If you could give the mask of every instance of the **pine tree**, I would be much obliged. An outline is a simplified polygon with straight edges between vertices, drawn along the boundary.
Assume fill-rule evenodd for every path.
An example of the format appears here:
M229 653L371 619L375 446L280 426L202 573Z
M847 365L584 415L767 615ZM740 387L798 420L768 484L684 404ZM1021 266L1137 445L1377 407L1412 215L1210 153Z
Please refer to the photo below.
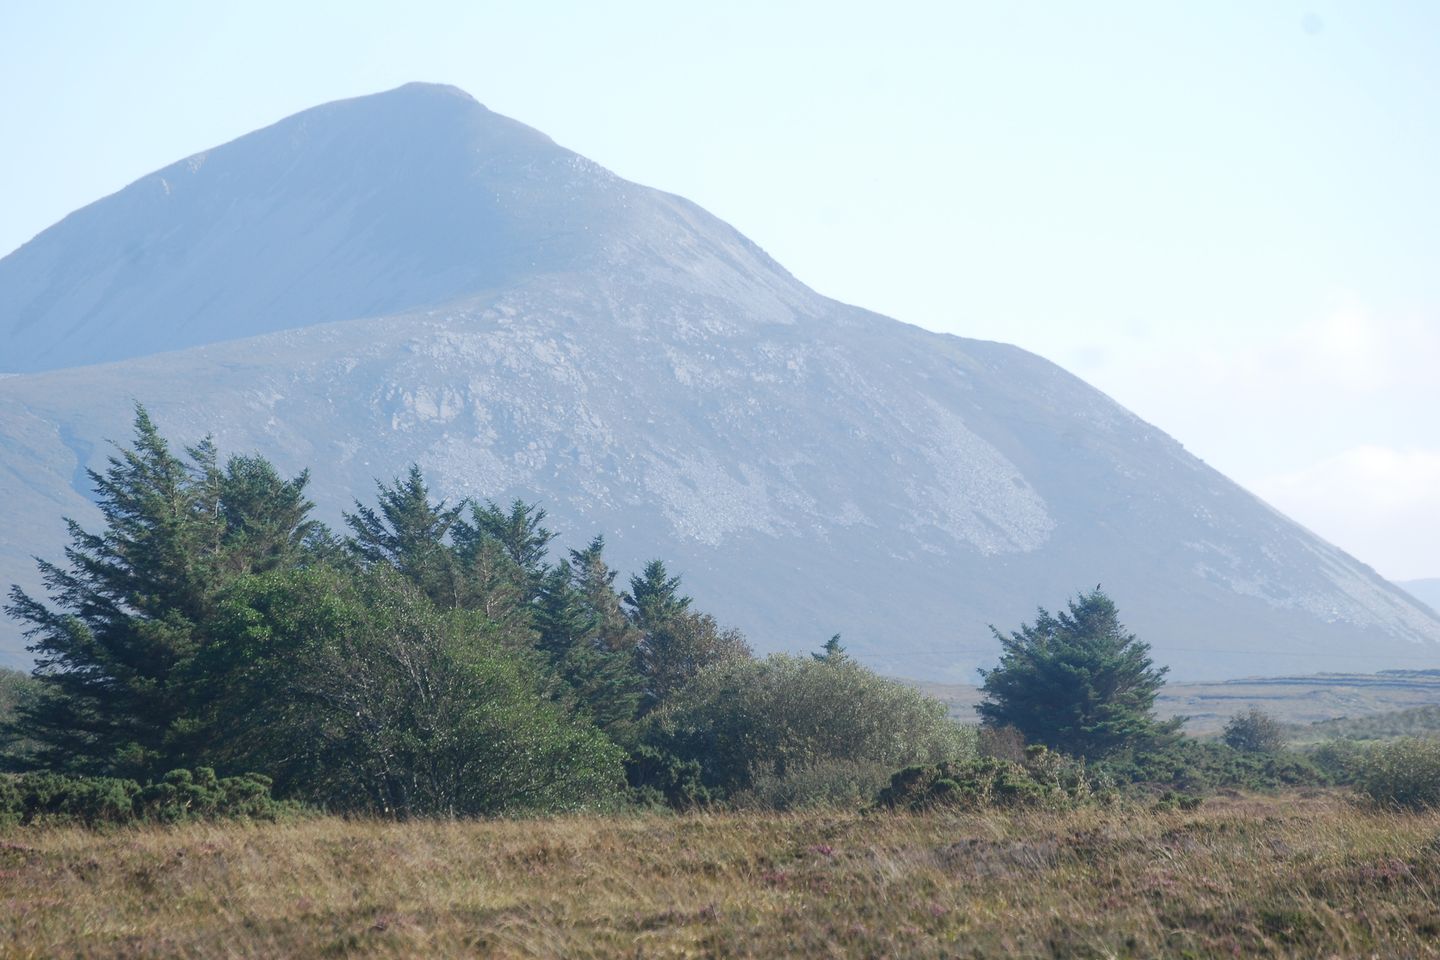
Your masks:
M34 760L55 768L144 777L178 764L194 721L195 705L189 665L206 640L206 628L215 613L218 594L229 580L277 562L276 543L296 544L313 531L304 494L305 476L267 486L280 503L263 504L263 491L242 480L255 474L274 473L267 463L233 461L220 469L214 444L207 440L189 449L185 460L175 455L144 408L136 406L134 444L110 458L104 474L89 472L105 527L100 534L89 533L70 520L66 567L43 560L38 564L53 607L13 587L6 612L25 623L44 693L22 719L28 735L41 745Z
M548 545L557 535L542 525L548 513L537 505L516 498L507 513L492 501L487 500L484 506L473 505L469 522L462 521L456 525L455 542L462 553L476 549L480 543L489 540L499 544L505 554L523 574L527 593L533 597L545 575Z
M228 563L236 569L259 573L295 565L302 557L329 549L330 534L323 524L309 516L315 505L303 493L309 481L308 469L291 480L284 480L269 461L257 456L239 456L228 459L220 484L221 515L225 526L224 541Z
M641 575L630 577L630 592L623 596L623 600L630 608L631 621L641 630L648 632L658 628L688 610L692 598L679 594L680 576L670 577L663 561L656 559L649 562Z
M622 597L613 586L618 572L609 567L604 558L604 537L597 534L583 551L570 550L570 559L576 587L597 620L597 636L602 646L613 651L632 653L640 641L641 633L624 611Z
M991 627L1003 650L999 667L983 672L985 700L977 709L987 726L1014 726L1028 742L1042 744L1073 755L1095 758L1158 735L1178 730L1179 720L1160 724L1153 715L1154 702L1168 668L1153 668L1148 646L1122 627L1114 602L1098 588L1069 602L1067 610L1053 616L1041 608L1034 625L1025 625L1007 637Z
M349 543L352 553L367 566L386 565L397 571L419 587L435 603L443 609L457 609L462 603L456 556L445 541L467 504L463 501L448 508L445 501L432 502L421 469L412 464L405 479L389 485L378 481L378 510L356 502L356 512L344 514L344 518L352 533Z
M643 684L633 665L633 659L627 652L609 649L600 634L600 618L576 588L573 572L568 562L562 560L550 568L543 581L536 607L537 646L549 656L554 671L564 681L580 708L613 738L624 739L638 711Z
M840 643L841 635L836 632L823 646L821 652L811 654L812 658L817 662L833 664L847 663L851 659L846 652L844 646Z

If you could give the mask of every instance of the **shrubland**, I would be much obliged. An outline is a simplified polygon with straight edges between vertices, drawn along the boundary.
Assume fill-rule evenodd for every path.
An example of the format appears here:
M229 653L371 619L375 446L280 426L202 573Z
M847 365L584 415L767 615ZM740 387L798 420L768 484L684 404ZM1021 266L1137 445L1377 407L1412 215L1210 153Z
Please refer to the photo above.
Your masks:
M941 703L856 663L836 634L813 656L754 656L743 636L695 606L659 558L622 583L600 536L562 553L537 504L436 501L415 466L347 514L343 535L312 520L305 473L287 480L261 457L222 458L208 441L176 454L140 408L134 442L92 478L105 526L90 532L73 523L64 563L41 562L47 597L12 590L7 611L25 624L37 665L31 676L0 671L0 928L8 955L482 955L1189 956L1440 955L1433 893L1440 881L1440 740L1412 737L1373 743L1348 736L1429 730L1427 713L1336 730L1337 738L1295 750L1281 725L1255 710L1233 717L1220 740L1197 741L1153 713L1165 674L1099 587L999 638L1003 656L986 675L979 727L954 723Z

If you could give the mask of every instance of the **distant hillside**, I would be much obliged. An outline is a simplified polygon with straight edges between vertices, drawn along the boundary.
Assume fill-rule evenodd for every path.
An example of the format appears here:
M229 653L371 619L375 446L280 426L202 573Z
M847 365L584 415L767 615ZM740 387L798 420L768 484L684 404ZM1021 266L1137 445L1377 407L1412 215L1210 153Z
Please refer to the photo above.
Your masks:
M1185 731L1198 736L1218 734L1232 716L1255 707L1293 726L1292 735L1303 742L1323 738L1312 731L1336 730L1331 736L1359 736L1353 730L1421 732L1440 708L1440 672L1401 671L1377 674L1327 674L1238 679L1212 683L1170 682L1162 688L1155 707L1160 717L1186 716ZM919 689L947 703L952 716L965 723L978 722L974 708L983 695L975 686L920 682Z

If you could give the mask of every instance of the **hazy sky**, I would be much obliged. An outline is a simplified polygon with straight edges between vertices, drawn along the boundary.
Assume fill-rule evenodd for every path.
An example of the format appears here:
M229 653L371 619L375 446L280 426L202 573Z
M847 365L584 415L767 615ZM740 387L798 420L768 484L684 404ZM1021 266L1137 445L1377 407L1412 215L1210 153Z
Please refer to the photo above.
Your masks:
M417 3L6 3L0 13L0 255L69 212L161 166L317 103L421 80L449 82L630 179L685 195L737 226L818 291L933 329L1016 343L1062 364L1181 440L1190 450L1392 578L1440 577L1440 79L1440 2L972 3Z

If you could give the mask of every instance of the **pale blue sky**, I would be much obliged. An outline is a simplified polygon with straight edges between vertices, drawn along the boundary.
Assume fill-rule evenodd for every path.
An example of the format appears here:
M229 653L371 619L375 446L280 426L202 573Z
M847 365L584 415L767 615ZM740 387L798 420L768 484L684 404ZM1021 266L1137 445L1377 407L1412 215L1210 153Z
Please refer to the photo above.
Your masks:
M1393 578L1440 575L1440 188L1440 4L1427 2L979 3L312 3L8 3L0 8L0 250L3 254L71 210L165 164L317 103L421 80L450 82L630 179L683 194L730 221L819 291L933 329L1017 343L1063 364L1171 433L1208 461Z

